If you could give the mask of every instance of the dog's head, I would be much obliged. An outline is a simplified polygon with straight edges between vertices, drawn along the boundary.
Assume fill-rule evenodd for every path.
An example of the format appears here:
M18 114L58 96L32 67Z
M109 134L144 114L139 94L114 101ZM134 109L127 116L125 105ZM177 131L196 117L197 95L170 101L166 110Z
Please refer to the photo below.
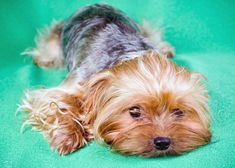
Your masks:
M92 77L86 85L88 89L84 108L88 110L87 121L92 125L94 138L99 141L103 141L110 146L114 150L123 153L132 155L155 156L166 154L179 154L189 151L210 141L211 135L209 128L210 124L208 109L208 95L206 90L201 81L201 75L191 72L184 68L179 66L154 52L148 52L142 56L133 60L127 61Z

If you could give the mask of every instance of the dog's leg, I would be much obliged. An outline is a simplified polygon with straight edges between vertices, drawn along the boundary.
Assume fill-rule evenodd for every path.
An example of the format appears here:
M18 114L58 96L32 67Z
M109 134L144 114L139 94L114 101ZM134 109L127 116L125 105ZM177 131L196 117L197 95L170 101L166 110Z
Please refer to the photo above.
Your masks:
M141 26L140 24L141 33L144 37L150 40L161 53L169 58L171 58L173 57L175 53L174 52L174 48L167 42L162 39L162 32L159 28L158 31L155 27L155 29L145 20L144 19Z
M52 67L56 68L63 67L64 63L64 59L60 40L61 35L62 23L53 21L50 27L46 27L38 32L38 34L35 39L35 40L37 47L33 49L27 49L21 54L32 56L33 60L33 63L41 67L46 68Z
M71 86L66 84L66 82L60 86L55 88L47 89L41 89L27 92L25 99L20 107L22 111L29 112L24 125L28 124L34 129L41 131L43 135L47 138L52 148L55 148L61 155L70 153L83 146L88 142L89 138L88 128L83 125L82 117L83 113L81 100L82 98L82 92L75 88L71 89Z

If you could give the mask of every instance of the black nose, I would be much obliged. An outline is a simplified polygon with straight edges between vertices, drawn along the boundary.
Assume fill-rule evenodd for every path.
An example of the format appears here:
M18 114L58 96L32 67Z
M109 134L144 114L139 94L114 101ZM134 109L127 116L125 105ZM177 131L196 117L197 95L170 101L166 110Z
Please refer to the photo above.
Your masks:
M170 144L170 138L166 137L156 137L155 139L154 137L154 142L156 149L161 150L165 150L169 148Z

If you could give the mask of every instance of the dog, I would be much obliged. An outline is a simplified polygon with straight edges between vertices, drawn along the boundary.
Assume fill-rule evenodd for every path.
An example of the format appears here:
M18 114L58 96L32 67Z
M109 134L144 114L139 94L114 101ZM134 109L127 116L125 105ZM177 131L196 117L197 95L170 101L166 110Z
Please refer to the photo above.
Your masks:
M68 154L86 145L93 139L99 143L108 145L111 150L128 155L137 155L147 157L152 157L164 155L178 155L192 150L202 145L209 143L211 138L210 125L210 114L208 106L208 93L204 83L203 74L192 72L168 59L174 55L174 49L166 42L162 40L161 33L151 28L145 21L142 27L136 23L121 11L108 5L100 4L94 4L80 9L66 20L54 23L44 33L40 33L36 39L37 48L25 51L24 54L31 55L36 65L47 68L52 67L57 68L67 66L69 73L65 80L58 86L54 88L27 91L21 105L20 109L28 114L23 125L29 124L34 129L41 131L53 149L56 149L60 155Z

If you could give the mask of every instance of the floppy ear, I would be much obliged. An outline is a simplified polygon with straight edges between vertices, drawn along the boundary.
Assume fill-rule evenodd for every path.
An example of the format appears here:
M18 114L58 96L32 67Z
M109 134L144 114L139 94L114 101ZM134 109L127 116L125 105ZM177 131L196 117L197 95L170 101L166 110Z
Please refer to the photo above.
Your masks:
M108 90L107 91L108 86L112 83L114 76L111 72L107 71L100 73L95 75L86 82L83 84L85 90L84 97L84 108L86 116L85 123L88 124L93 124L93 123L96 118L98 112L99 112L102 105L102 102L105 101L105 95L107 94Z

